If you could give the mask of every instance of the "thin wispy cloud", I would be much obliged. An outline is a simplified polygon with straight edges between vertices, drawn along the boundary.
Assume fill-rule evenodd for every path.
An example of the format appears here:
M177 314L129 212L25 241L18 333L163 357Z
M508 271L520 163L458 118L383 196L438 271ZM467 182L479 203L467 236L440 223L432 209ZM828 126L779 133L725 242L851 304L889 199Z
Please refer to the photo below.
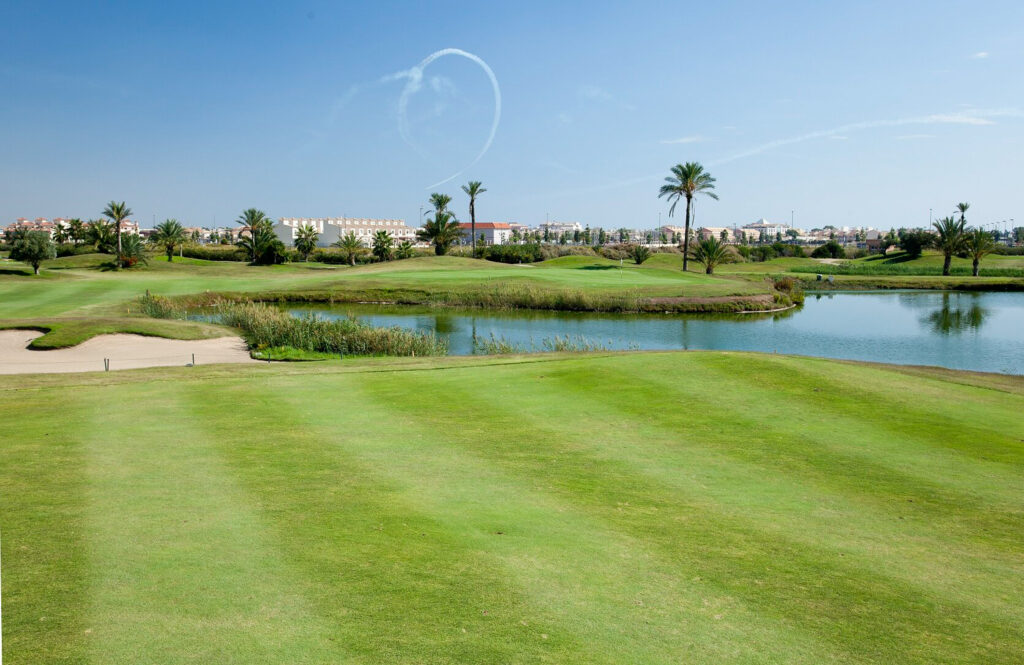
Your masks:
M688 144L700 142L707 140L704 136L698 135L691 136L688 136L675 139L663 140L659 143L666 145L683 144Z
M985 59L989 57L989 53L986 51L979 51L970 56L973 59Z
M635 110L636 106L619 100L610 92L600 86L589 84L582 84L577 89L577 95L586 102L614 105L626 110Z
M580 85L578 89L578 94L585 99L596 101L611 101L613 98L611 94L606 90L598 86L590 84Z

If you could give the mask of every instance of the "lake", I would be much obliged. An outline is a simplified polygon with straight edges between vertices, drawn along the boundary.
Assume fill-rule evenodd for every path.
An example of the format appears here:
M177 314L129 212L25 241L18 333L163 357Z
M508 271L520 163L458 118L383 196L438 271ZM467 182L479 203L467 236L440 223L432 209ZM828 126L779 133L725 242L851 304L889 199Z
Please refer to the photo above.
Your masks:
M311 313L330 318L352 316L376 326L396 326L435 333L447 338L453 355L474 354L476 341L494 336L525 347L540 348L544 339L559 336L581 337L612 349L690 349L759 351L905 364L926 365L1024 375L1024 293L893 291L887 292L834 292L808 295L804 307L770 315L629 315L518 310L505 311L362 305L288 305L287 310L296 315Z

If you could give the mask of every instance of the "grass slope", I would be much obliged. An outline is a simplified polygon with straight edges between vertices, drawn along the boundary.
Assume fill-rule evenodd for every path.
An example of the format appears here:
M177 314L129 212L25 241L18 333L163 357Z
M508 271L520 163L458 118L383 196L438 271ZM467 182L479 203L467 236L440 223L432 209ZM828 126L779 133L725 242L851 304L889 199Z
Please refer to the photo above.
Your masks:
M1018 663L1024 639L1024 446L1019 415L1024 407L1024 382L1016 378L738 353L655 353L568 357L369 360L309 365L192 368L58 377L0 377L0 522L3 526L5 663L72 662L246 663L257 662L914 663Z

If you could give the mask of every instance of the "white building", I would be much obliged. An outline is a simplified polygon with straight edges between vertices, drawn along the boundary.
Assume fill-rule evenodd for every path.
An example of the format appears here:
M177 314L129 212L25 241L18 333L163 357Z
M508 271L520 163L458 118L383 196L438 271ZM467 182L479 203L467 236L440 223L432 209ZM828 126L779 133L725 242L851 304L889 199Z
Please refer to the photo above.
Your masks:
M485 245L505 244L511 240L512 227L507 223L497 222L476 223L476 236L478 241L482 238ZM463 237L466 244L471 244L472 238L471 224L467 223L460 223Z
M745 225L741 228L745 230L750 230L759 232L760 236L766 240L773 241L780 235L785 239L786 233L791 227L786 224L769 223L766 219L763 218L754 223Z
M371 245L373 235L380 230L386 231L399 243L405 241L415 242L415 230L409 227L400 219L342 218L281 218L274 226L275 235L288 246L292 246L299 229L307 224L311 226L319 233L318 246L326 248L351 231L367 246Z
M582 231L583 228L579 222L560 222L554 221L540 224L538 228L543 234L546 229L552 235L556 236L567 235L571 237L576 231Z

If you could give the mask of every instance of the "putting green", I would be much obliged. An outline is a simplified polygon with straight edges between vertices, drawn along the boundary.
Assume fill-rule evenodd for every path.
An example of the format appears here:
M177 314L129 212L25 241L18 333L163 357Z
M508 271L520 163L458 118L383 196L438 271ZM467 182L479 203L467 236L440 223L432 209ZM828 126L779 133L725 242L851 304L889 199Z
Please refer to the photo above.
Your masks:
M1024 383L1018 378L737 353L650 353L563 357L364 360L307 365L186 368L56 377L0 377L0 524L3 528L4 662L189 663L318 662L513 663L1019 663L1024 643L1024 475Z

